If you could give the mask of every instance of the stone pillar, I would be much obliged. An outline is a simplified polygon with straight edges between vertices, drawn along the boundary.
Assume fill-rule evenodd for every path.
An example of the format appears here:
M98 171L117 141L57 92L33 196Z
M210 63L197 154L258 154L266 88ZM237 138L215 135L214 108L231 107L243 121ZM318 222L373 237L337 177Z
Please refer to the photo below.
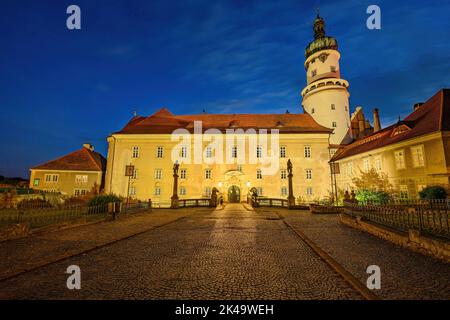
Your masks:
M177 194L178 188L178 171L179 165L177 162L174 164L173 171L173 176L174 180L173 189L173 194L171 198L171 208L178 208L179 206L179 199Z
M287 163L288 177L289 188L288 199L288 208L291 208L295 206L295 198L293 194L293 187L292 180L293 176L292 169L292 164L290 158Z

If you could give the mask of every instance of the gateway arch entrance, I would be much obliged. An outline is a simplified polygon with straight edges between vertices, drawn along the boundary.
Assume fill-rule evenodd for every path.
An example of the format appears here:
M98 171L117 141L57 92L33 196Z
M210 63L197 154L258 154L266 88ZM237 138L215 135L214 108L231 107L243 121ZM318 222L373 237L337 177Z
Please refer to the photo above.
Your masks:
M239 203L240 201L240 189L238 186L234 185L232 186L230 186L228 190L228 201L231 203Z

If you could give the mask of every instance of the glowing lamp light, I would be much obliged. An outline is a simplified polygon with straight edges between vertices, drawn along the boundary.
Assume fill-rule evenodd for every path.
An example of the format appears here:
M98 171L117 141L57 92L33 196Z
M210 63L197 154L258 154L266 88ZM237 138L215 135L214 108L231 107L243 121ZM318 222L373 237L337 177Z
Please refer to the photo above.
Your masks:
M249 181L246 183L247 187L250 187L251 183Z
M219 182L218 185L219 188L223 187L222 186L222 182Z

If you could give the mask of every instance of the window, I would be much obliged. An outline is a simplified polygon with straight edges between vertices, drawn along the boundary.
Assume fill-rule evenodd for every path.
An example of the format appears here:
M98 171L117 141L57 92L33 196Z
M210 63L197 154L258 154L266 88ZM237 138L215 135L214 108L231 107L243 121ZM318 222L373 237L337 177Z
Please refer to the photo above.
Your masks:
M335 128L337 127L337 122L333 121L332 123L332 127Z
M376 171L378 172L382 171L382 165L381 156L379 156L375 158L375 166L374 166Z
M304 157L307 158L311 158L311 147L309 146L305 146L304 149Z
M284 169L280 171L280 178L284 180L285 179L287 178L287 170L284 170Z
M205 179L211 179L211 169L206 169L205 172Z
M367 172L368 171L370 170L370 162L369 158L364 158L363 161L363 170Z
M129 195L131 196L135 196L136 194L136 187L132 186L129 188Z
M158 146L157 149L157 158L163 158L163 148L162 146Z
M183 186L181 186L179 192L180 195L186 195L186 188Z
M281 146L280 149L280 158L286 158L286 148L285 146Z
M348 106L345 106L345 111L348 111Z
M40 180L41 179L37 178L35 180L34 178L33 185L35 186L39 186Z
M206 150L206 156L207 158L211 158L212 156L212 147L207 147Z
M88 175L76 175L75 178L75 182L78 184L83 184L88 182Z
M231 152L231 157L233 158L237 158L237 146L233 146Z
M256 149L257 153L257 158L261 158L262 156L262 148L261 146L257 146L257 151Z
M354 163L350 162L348 164L348 174L352 175L353 173L353 164Z
M257 180L261 180L262 178L262 171L259 169L257 169L256 174L256 178Z
M405 169L405 164L404 151L402 150L398 150L400 151L395 151L394 154L395 162L397 169Z
M413 165L413 167L417 168L418 167L423 167L424 165L424 157L423 146L421 145L417 146L414 146L409 149L411 149L411 153Z
M399 195L400 199L407 199L409 198L408 187L407 185L399 185Z
M263 188L262 187L258 187L257 190L257 195L259 196L263 196Z
M311 77L315 77L317 74L317 70L312 70L311 75Z
M306 169L306 179L311 180L312 178L312 169Z
M156 169L155 172L155 179L157 180L161 180L162 178L162 169Z
M187 148L186 146L182 146L181 148L181 152L180 154L181 158L187 158Z
M74 195L77 196L83 196L87 194L87 190L83 189L75 189L74 191Z
M57 174L46 174L45 177L45 182L51 183L55 183L58 182L59 178L59 175Z
M335 105L336 104L331 104L331 110L336 110Z
M314 114L315 113L315 109L313 107L311 110L311 114Z
M138 158L139 156L139 148L138 146L134 146L132 150L132 158Z
M180 179L186 179L187 175L187 169L181 169L180 172Z
M419 192L426 188L428 186L423 184L418 184L417 187L417 192Z
M282 188L281 186L281 196L286 196L288 195L288 191L287 187L283 186Z
M242 165L237 165L237 171L242 172Z
M138 171L137 173L138 169L136 168L134 168L133 175L132 174L131 179L135 180L136 178L137 180L138 175Z
M307 187L306 190L306 194L309 196L313 195L313 191L312 187Z
M330 71L332 72L336 72L336 66L330 66Z
M161 194L161 189L158 185L156 188L155 186L155 192L153 193L157 196L160 196Z
M212 192L212 188L208 186L209 187L205 187L204 192L204 196L209 197L211 196Z

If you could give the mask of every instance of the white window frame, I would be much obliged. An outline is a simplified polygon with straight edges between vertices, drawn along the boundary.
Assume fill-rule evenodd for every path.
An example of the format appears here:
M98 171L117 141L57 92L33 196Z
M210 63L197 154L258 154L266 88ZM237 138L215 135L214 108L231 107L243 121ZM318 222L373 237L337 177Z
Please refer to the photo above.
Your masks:
M180 179L184 179L183 180L187 179L187 170L188 169L184 168L180 170Z
M425 166L425 158L424 149L423 145L418 145L414 146L411 146L410 149L413 166L415 168L420 168Z
M132 158L139 158L139 152L140 154L139 146L133 146L132 151Z
M311 158L312 153L311 150L311 146L304 146L304 158Z
M280 146L280 158L286 158L286 146Z
M204 174L204 178L207 179L211 179L212 177L212 170L210 169L205 169Z
M312 180L312 169L307 169L305 170L306 174L306 179L308 180Z
M405 153L404 149L400 149L402 150L398 150L394 151L394 155L395 165L396 166L397 170L406 169L405 157Z
M280 172L280 179L285 180L287 179L287 170L285 169L281 169Z
M88 183L88 175L76 175L75 178L75 183L80 184L84 184Z
M157 158L163 158L164 152L164 148L161 146L157 146L156 155Z
M256 179L258 180L262 180L262 171L261 169L257 169L256 172Z
M155 169L155 180L162 180L163 172L162 174L162 169Z
M281 189L280 193L282 197L283 196L287 196L288 194L288 188L286 186L282 186Z

